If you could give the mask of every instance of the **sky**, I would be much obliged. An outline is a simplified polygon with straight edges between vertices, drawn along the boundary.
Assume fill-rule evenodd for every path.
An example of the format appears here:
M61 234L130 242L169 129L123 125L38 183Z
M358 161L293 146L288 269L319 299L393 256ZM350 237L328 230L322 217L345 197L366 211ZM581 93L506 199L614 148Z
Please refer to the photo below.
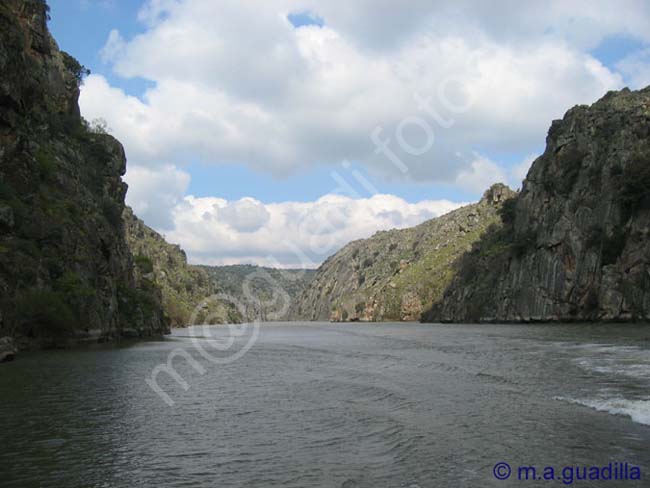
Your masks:
M378 231L412 226L478 199L493 182L504 182L517 189L534 159L542 153L548 126L574 105L593 103L609 90L650 85L650 2L643 0L585 0L536 2L461 0L454 2L414 0L408 3L388 0L51 0L50 28L59 45L91 69L80 96L81 113L88 121L105 120L110 132L124 144L127 154L127 202L146 223L185 249L191 263L218 264L252 263L288 267L314 267L351 240L368 237Z

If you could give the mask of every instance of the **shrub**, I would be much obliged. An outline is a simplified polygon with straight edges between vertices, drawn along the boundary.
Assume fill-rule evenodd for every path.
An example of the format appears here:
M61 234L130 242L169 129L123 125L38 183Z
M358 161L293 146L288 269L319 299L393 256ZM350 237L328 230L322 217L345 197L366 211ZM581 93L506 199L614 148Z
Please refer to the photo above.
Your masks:
M48 181L51 180L56 171L57 165L56 161L54 157L49 151L42 147L37 151L37 152L35 157L38 165L38 170L40 178L44 181Z
M87 68L79 63L74 57L63 51L60 51L63 57L63 61L64 65L69 72L72 73L78 85L82 84L83 80L86 76L90 75L91 71Z
M74 306L82 306L85 301L95 295L95 290L84 281L76 272L66 271L57 281L55 285L55 289L62 294L68 303Z
M635 155L623 170L622 181L621 195L620 199L623 211L624 218L629 219L636 212L643 209L650 209L650 154L639 154Z
M62 294L63 293L45 290L33 290L25 293L17 300L16 311L20 325L26 335L30 337L41 337L49 339L63 338L69 336L78 325L78 320Z
M141 273L146 274L153 272L154 268L153 263L149 257L141 255L139 255L134 257L135 264L139 269Z
M579 177L582 167L585 155L575 142L561 149L557 155L557 161L562 173L562 177L557 181L556 186L557 193L565 196L569 194L572 190Z
M511 198L506 200L498 211L500 217L505 226L509 226L513 225L515 220L517 199L515 198Z
M126 284L123 284L118 287L118 299L120 303L120 315L126 323L133 321L133 318L138 316L140 311L144 317L150 317L156 314L159 309L159 304L153 292L137 288L133 288Z
M105 119L101 118L96 118L89 124L88 129L91 133L96 134L100 134L104 135L109 133L108 125Z
M522 257L530 250L535 247L537 239L537 234L533 231L528 231L514 236L512 244L513 255L518 258Z
M7 183L1 180L0 181L0 200L7 201L12 200L15 196L15 194L12 187Z
M120 227L122 223L122 209L121 205L109 197L104 197L102 200L102 212L110 225L116 228Z
M601 265L603 266L616 263L616 262L622 253L626 244L627 236L626 232L621 229L616 229L612 236L604 236L602 243L602 252Z

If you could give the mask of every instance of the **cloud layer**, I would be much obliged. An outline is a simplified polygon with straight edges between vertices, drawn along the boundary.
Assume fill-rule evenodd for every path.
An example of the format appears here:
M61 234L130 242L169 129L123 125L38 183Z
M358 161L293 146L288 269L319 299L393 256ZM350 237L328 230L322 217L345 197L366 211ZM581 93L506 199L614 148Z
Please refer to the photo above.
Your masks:
M296 267L314 267L350 241L370 236L379 230L409 227L457 208L459 204L447 201L423 201L413 205L392 195L378 195L363 199L355 199L348 196L328 194L313 202L289 202L266 204L250 198L232 202L217 198L203 198L187 197L173 209L174 230L166 233L166 237L173 242L179 242L187 252L193 262L218 265L244 262L266 265Z
M279 178L316 165L333 165L345 160L360 164L373 176L392 181L446 183L478 195L492 182L507 180L516 187L532 161L530 157L510 169L489 158L488 154L528 154L539 149L550 122L575 104L593 102L608 90L621 88L626 80L635 86L650 82L648 50L632 53L611 70L589 54L602 43L615 36L625 36L647 46L650 41L650 4L642 0L623 0L615 9L607 0L558 0L524 6L512 0L440 2L417 0L405 4L388 0L331 1L147 0L139 14L144 32L127 40L116 30L112 31L101 54L114 73L122 77L147 79L152 86L137 98L113 86L101 74L88 77L79 100L86 119L104 118L129 154L129 202L150 225L167 230L194 256L221 262L240 258L259 261L282 235L279 224L290 225L290 219L281 217L309 206L310 210L341 212L340 202L329 196L312 203L263 204L251 198L236 202L185 197L190 177L182 168L189 161L210 164L241 164ZM343 224L336 240L369 234L371 230L421 221L423 216L402 200L393 220L380 217L370 205L376 200L346 201L357 220L352 228ZM294 26L288 18L293 14L322 19L322 25ZM242 243L251 235L260 237L258 250ZM303 230L289 234L302 243L307 236Z
M183 163L189 153L211 163L241 163L279 176L316 163L333 164L345 159L361 162L375 172L404 177L385 152L378 152L369 135L379 127L409 171L406 178L452 182L474 162L473 150L521 150L541 141L549 122L574 104L592 102L610 89L621 87L624 81L583 50L608 34L622 30L645 36L637 16L620 7L621 13L593 14L596 8L577 9L577 2L555 2L551 9L536 9L485 8L482 2L464 2L452 9L435 2L416 1L407 9L395 2L358 2L353 8L337 2L255 2L196 0L172 1L150 0L139 15L147 27L144 33L126 41L117 31L112 32L103 53L120 76L145 78L156 83L139 101L110 86L102 76L89 77L80 100L88 117L105 117L119 138L125 141L131 158L140 164ZM325 25L295 28L286 17L291 11L308 10L325 19ZM648 10L641 2L632 2L642 11Z

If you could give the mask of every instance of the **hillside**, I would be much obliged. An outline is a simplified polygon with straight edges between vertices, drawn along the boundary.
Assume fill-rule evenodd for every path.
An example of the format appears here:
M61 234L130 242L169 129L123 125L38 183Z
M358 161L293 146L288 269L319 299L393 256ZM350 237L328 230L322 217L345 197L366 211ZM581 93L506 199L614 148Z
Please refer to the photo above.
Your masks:
M197 266L188 265L186 254L178 245L170 244L158 233L147 226L127 207L123 214L126 240L131 251L139 274L150 281L161 290L164 311L173 327L184 327L191 323L203 323L207 320L212 323L226 323L241 322L242 316L235 304L216 300L205 300L216 293L216 288L211 278L205 270Z
M292 314L296 318L311 320L360 321L417 320L422 312L438 299L453 276L452 264L476 242L489 227L500 222L499 211L504 201L516 194L504 185L495 185L485 193L480 202L466 206L412 228L379 232L371 238L352 242L324 262L307 288L297 301Z
M568 111L562 120L554 121L548 133L546 151L532 165L520 193L504 214L506 227L488 233L458 265L456 277L442 300L422 316L425 321L478 322L487 321L625 321L650 319L650 88L638 91L625 90L610 93L591 106L578 106Z
M48 8L43 0L2 0L0 8L0 336L14 336L21 347L49 347L80 340L111 340L126 336L148 336L162 334L168 329L161 308L159 291L149 283L138 279L123 232L122 214L127 187L121 178L127 165L122 145L111 136L92 130L80 116L78 104L79 88L87 71L72 57L58 49L47 28Z
M316 270L308 269L279 269L248 265L233 265L229 266L198 266L208 274L219 292L231 296L240 303L246 311L247 317L263 320L288 320L290 307L301 294L316 274Z

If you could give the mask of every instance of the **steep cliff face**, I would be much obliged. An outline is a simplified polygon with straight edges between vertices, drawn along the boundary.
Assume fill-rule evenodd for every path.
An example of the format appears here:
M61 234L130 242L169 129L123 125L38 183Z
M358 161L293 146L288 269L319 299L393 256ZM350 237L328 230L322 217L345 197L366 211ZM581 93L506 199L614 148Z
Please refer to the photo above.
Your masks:
M236 302L240 304L245 316L249 319L253 319L274 321L287 320L291 318L290 312L292 304L300 297L317 272L312 269L279 269L249 265L232 265L228 266L199 266L209 275L219 292L233 297Z
M521 193L505 214L506 228L486 235L460 263L457 276L442 300L422 317L428 321L558 321L581 320L622 321L650 319L650 88L634 92L626 90L610 93L590 107L578 106L568 111L563 120L554 121L549 131L546 150L534 163L523 185Z
M109 135L94 133L80 117L77 100L84 70L75 59L60 51L47 30L47 8L43 0L3 0L0 4L0 335L15 336L20 345L54 345L83 338L112 339L125 335L148 336L166 331L158 290L140 286L135 276L131 255L124 238L121 218L127 186L122 182L126 161L122 145Z
M442 292L453 277L453 263L477 241L489 227L500 222L499 211L505 201L516 194L504 185L493 185L478 203L466 206L412 228L379 232L369 239L352 242L326 261L318 270L316 275L297 302L293 312L293 317L312 320L355 321L398 321L417 320L422 312L442 296Z
M141 280L150 282L161 290L164 310L173 327L186 327L190 322L201 323L208 320L212 323L241 323L242 315L235 304L220 300L205 300L217 293L217 288L206 271L200 267L188 265L185 252L177 245L170 244L159 234L134 215L128 206L123 213L126 239L135 261L137 273Z

